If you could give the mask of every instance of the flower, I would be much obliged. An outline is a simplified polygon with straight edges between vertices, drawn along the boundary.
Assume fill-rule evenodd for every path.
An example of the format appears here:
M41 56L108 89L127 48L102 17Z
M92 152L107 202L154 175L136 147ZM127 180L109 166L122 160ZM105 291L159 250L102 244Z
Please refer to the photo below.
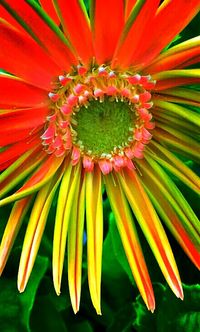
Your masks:
M80 308L82 249L84 223L86 218L88 277L91 299L97 313L101 313L100 303L103 230L103 206L102 189L107 192L128 261L139 290L149 310L154 311L155 303L152 286L135 227L132 210L153 252L163 274L174 293L182 299L183 295L180 278L172 251L160 219L165 223L194 264L200 268L198 219L174 182L174 176L197 193L199 189L198 177L187 165L183 156L195 161L199 158L197 141L199 121L197 112L191 106L199 106L199 92L186 86L200 81L200 69L183 69L198 62L200 54L200 38L196 37L167 48L166 47L199 11L199 0L166 0L161 3L157 0L128 0L105 1L91 1L89 17L83 1L72 0L66 4L65 0L41 1L39 5L35 0L1 0L0 38L1 42L0 67L5 71L0 74L1 102L0 111L1 130L0 145L0 167L3 172L0 176L1 206L15 201L3 235L0 250L0 271L2 272L24 217L33 201L33 205L23 245L18 276L18 286L20 293L25 289L39 248L50 208L58 190L53 246L53 278L56 294L60 293L63 266L66 250L68 254L68 272L69 290L74 313ZM18 184L19 189L8 195Z

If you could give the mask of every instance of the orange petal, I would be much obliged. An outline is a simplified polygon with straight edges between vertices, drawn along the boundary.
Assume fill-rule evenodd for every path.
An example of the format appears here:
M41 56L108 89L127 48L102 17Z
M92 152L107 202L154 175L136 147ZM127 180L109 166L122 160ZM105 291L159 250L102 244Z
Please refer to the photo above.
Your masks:
M168 283L171 288L177 297L183 298L183 293L180 279L178 271L171 248L164 230L160 221L140 181L138 176L135 171L131 171L126 169L123 174L124 175L119 175L120 181L122 185L124 191L136 217L153 252L164 276Z
M125 197L122 190L117 178L112 177L112 175L108 175L104 177L106 185L106 191L113 211L115 216L117 225L127 258L135 280L143 299L149 310L154 311L155 307L155 303L153 291L150 279L142 251L137 234L133 219L132 219L130 210Z

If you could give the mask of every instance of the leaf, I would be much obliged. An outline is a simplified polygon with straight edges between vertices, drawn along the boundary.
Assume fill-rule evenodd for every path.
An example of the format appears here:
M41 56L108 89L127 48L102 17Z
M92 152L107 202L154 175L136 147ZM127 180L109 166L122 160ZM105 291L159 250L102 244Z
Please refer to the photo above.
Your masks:
M48 259L40 256L38 256L28 285L26 290L23 294L19 294L17 290L16 283L15 279L8 278L4 278L0 279L0 290L1 288L0 297L0 323L1 331L8 332L31 332L30 328L29 323L30 316L35 299L36 293L41 280L46 272L48 265Z
M138 296L134 304L137 319L132 323L137 332L146 332L147 330L150 332L167 332L171 331L176 332L182 332L199 331L200 323L200 309L199 305L200 301L200 285L190 285L192 286L183 285L184 295L184 299L185 300L181 301L175 297L168 287L165 287L159 283L154 286L156 298L157 307L155 312L153 315L147 311L142 301L140 296Z

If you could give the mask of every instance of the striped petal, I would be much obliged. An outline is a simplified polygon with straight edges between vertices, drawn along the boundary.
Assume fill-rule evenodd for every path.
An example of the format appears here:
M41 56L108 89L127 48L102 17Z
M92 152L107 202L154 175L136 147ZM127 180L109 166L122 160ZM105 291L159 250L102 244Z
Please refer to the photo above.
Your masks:
M40 244L43 234L45 228L48 215L54 196L62 175L62 173L58 173L60 174L54 175L53 179L46 184L39 192L35 200L34 204L28 225L26 232L22 249L22 252L19 265L18 280L18 288L20 292L23 292L25 288L32 270L36 257Z
M73 309L75 314L78 312L80 304L81 286L82 264L83 239L84 224L85 206L85 177L81 180L80 187L76 189L75 196L72 207L71 212L71 216L69 224L68 237L68 280L70 296Z
M180 278L171 248L164 230L154 209L135 171L130 171L127 169L123 176L119 176L121 184L133 211L139 223L154 254L163 274L169 285L177 297L183 298L183 293ZM141 209L142 206L145 209Z
M90 15L91 25L93 33L94 45L96 59L99 64L103 64L111 60L113 56L115 48L117 44L119 37L124 25L124 0L115 0L114 5L112 0L103 1L101 0L92 0L91 5L91 11Z
M120 185L116 176L114 179L110 174L104 178L106 185L106 191L108 195L112 210L115 216L117 225L127 258L133 274L135 280L143 299L149 310L154 311L155 307L155 303L153 291L150 279L142 251L137 234L137 233L131 214L130 210Z
M169 44L173 39L192 19L198 12L200 8L199 4L199 0L172 0L174 1L164 0L160 6L154 18L151 23L151 25L145 35L145 39L141 40L142 47L137 49L137 53L133 55L132 64L133 66L140 64L145 67L161 52L163 48Z
M186 41L175 46L164 52L159 56L146 68L145 68L144 72L153 74L154 73L162 71L170 70L181 66L182 67L188 60L193 59L197 59L200 54L200 36L193 38Z
M17 31L15 28L8 24L4 21L0 20L0 41L1 39L0 58L1 68L15 75L29 83L33 85L43 89L48 90L52 89L52 79L60 74L60 69L38 45L35 41L21 31ZM13 62L13 53L15 57Z
M200 106L200 92L191 89L185 88L181 88L177 87L176 89L174 86L174 88L163 90L160 93L160 95L157 94L156 96L156 100L157 98L162 100L171 101L175 103L192 105L195 106Z
M171 172L173 174L185 184L198 194L200 190L200 180L198 176L188 167L182 162L173 154L167 149L156 142L152 140L151 145L151 147L152 153L148 151L146 153L150 154L153 158L155 160L163 167L167 170Z
M89 21L84 3L81 1L74 0L70 0L67 5L65 0L53 0L56 9L66 36L69 39L76 50L78 55L82 62L88 64L92 59L94 55L93 47L92 42L92 35L90 30ZM78 23L78 30L77 27L77 21Z
M151 77L157 81L156 85L154 89L156 91L158 91L170 88L176 86L188 84L193 83L199 83L200 81L200 69L185 69L181 70L174 70L161 72L153 75Z
M56 24L57 25L61 24L60 23L60 20L57 14L53 4L52 0L39 0L39 2L44 10L53 20Z
M23 1L25 0L18 0L16 3L11 0L2 0L1 3L4 7L22 26L39 45L49 54L58 66L64 70L68 70L72 64L75 64L76 62L75 58L71 50L71 46L57 25L50 18L40 6L35 1L31 0Z
M186 203L181 201L182 199L178 201L177 197L182 194L180 192L176 187L177 195L175 195L169 191L169 187L175 187L175 186L167 175L160 167L156 166L156 162L153 161L153 165L151 166L144 161L142 161L139 166L142 173L142 180L144 185L147 189L151 199L156 208L166 223L168 227L182 247L186 253L198 268L200 268L200 240L199 235L198 222L197 218L191 210L187 202ZM148 157L148 161L150 160Z
M123 68L127 68L130 64L134 63L133 59L133 55L137 53L138 47L140 50L144 44L145 46L145 39L146 31L149 31L151 24L153 18L159 5L160 0L148 0L150 1L138 0L134 8L131 12L123 31L118 44L113 58L112 67L119 66Z
M102 203L101 182L101 173L99 169L100 168L96 168L93 173L86 173L86 213L87 235L87 243L88 275L88 279L91 298L94 306L98 314L101 314L101 308L100 304L101 294L100 296L101 288L101 277L102 255L103 231L103 207Z
M15 240L18 234L23 220L26 215L28 209L30 205L32 199L32 195L28 197L23 199L15 203L12 209L10 214L9 219L6 225L1 242L0 249L0 275L2 274L12 248Z
M40 188L50 180L62 163L63 161L63 157L57 158L58 157L55 158L53 154L52 156L46 158L46 159L33 174L25 183L20 189L13 194L9 196L8 196L0 201L0 206L2 206L9 203L25 197L40 189Z
M69 222L71 215L72 208L76 193L77 186L79 188L80 175L81 171L80 170L80 164L73 168L73 171L70 163L64 173L64 175L61 183L57 205L56 217L55 224L53 246L53 276L54 286L57 294L60 294L61 283L65 254L66 242L68 230Z

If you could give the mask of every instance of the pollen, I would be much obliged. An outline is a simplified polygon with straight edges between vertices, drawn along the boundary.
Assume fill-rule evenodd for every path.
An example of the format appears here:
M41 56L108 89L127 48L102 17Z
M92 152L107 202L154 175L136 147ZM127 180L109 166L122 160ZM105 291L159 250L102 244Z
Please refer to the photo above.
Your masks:
M95 163L99 166L103 174L109 174L112 170L119 171L124 167L134 168L134 158L143 158L143 154L145 147L153 137L151 132L154 128L154 124L150 110L153 104L151 100L151 90L154 86L156 82L152 80L150 76L142 76L137 73L115 72L107 66L94 67L88 71L84 66L79 65L70 72L59 76L56 85L56 89L48 94L50 101L49 115L46 120L44 132L41 137L45 151L49 154L54 154L58 157L65 155L71 158L72 165L75 165L81 161L86 171L89 172L93 170Z

